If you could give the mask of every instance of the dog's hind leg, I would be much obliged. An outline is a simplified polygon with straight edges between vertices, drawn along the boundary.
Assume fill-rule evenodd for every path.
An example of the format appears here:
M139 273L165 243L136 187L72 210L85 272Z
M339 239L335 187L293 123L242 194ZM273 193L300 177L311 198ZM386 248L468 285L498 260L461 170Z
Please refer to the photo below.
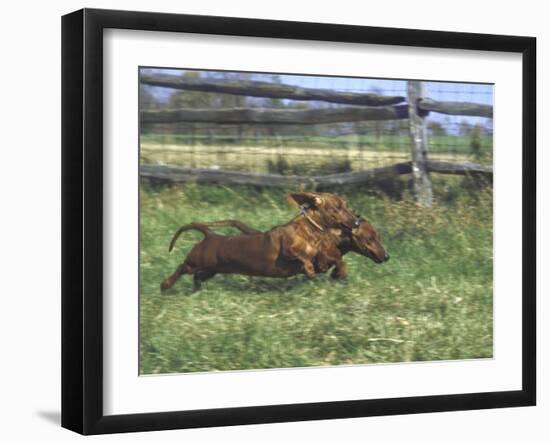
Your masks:
M205 282L216 275L216 272L212 270L204 270L200 271L197 271L197 272L193 274L194 290L195 291L197 291L201 289L203 281L204 282Z
M177 267L173 274L172 274L163 280L160 286L161 291L164 291L168 289L173 286L176 281L184 274L191 274L192 270L189 265L184 262Z

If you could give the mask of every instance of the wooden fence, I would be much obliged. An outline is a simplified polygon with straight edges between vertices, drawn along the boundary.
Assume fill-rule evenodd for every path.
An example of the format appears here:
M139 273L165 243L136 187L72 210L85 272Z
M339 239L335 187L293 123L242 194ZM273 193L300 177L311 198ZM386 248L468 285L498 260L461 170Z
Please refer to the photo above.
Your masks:
M313 189L329 189L341 186L380 181L405 174L409 174L413 172L412 162L403 162L389 166L350 172L319 176L306 176L266 174L210 169L185 168L165 165L145 164L140 165L140 177L159 182L180 183L190 182L226 184L243 184L264 187L280 187L287 188L293 186L300 186ZM446 162L428 160L425 164L427 171L445 174L479 176L490 177L492 173L492 167L469 162L458 164Z
M409 81L407 87L407 97L382 95L369 93L343 92L256 81L222 80L178 77L162 75L141 75L141 84L181 90L197 91L249 96L309 101L313 100L348 105L336 108L298 109L268 109L254 108L145 110L140 112L140 123L188 123L290 125L303 125L381 120L393 120L408 119L411 151L411 161L390 166L354 172L313 177L249 173L203 169L190 169L168 166L141 164L140 177L154 181L179 182L200 182L234 184L250 184L260 186L287 186L298 185L321 189L344 185L385 179L403 174L412 174L417 201L424 206L430 206L432 202L432 188L429 172L452 174L492 176L492 167L469 163L456 163L436 162L428 160L428 139L426 119L430 112L452 115L477 116L493 118L493 106L463 102L435 101L426 96L423 82Z

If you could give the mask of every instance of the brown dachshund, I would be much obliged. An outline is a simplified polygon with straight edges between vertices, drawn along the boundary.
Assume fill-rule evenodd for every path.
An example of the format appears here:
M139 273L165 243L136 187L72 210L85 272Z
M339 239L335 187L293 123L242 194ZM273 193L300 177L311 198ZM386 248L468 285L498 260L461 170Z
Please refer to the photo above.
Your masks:
M350 232L340 229L329 229L329 235L322 234L319 254L315 258L315 273L326 272L330 267L336 266L330 275L334 278L345 278L347 274L346 264L341 258L350 251L368 257L376 263L380 264L386 261L390 258L382 244L378 233L366 218L361 217L359 226L355 228ZM223 220L214 222L204 223L202 225L208 227L233 227L245 234L257 234L261 232L237 220Z
M330 230L335 229L350 232L360 223L353 211L348 208L345 200L335 194L325 193L302 192L291 194L290 198L303 209L299 215L285 225L277 226L266 232L229 236L216 234L203 225L198 223L182 226L174 235L170 244L170 251L181 233L191 229L197 230L204 234L204 239L195 245L183 262L175 271L161 283L161 291L170 288L182 274L193 274L196 289L200 287L200 283L219 273L233 273L266 277L287 277L302 272L309 278L315 277L314 261L320 252L323 245L323 237L331 234Z
M367 257L379 264L389 260L390 258L380 240L379 234L369 222L366 218L360 218L358 226L348 233L344 230L335 233L337 239L335 244L329 242L325 243L326 248L323 253L319 254L319 268L325 266L327 271L332 266L336 266L330 275L334 278L345 278L347 274L347 267L342 257L349 252L354 252Z

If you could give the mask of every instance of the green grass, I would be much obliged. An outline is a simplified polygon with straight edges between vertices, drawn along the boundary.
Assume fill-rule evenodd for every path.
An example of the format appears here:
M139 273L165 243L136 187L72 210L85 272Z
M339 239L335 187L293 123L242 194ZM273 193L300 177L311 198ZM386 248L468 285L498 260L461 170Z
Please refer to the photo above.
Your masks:
M275 136L271 137L263 136L258 138L244 137L240 140L231 136L214 136L197 134L192 136L185 134L167 134L147 133L141 135L141 144L207 145L233 147L274 147L278 146L341 149L354 148L375 151L409 152L410 140L409 136L405 134L392 135L384 134L378 137L374 135L351 135L330 137L324 136ZM440 136L428 136L429 148L430 153L450 153L467 155L472 152L470 136L458 135L444 135ZM487 156L491 156L492 148L492 136L485 134L481 134L479 139L481 152Z
M287 221L297 212L286 203L286 192L248 188L195 185L155 188L141 187L140 289L140 373L145 374L197 371L230 370L478 358L492 356L492 198L489 189L471 194L459 188L456 181L437 184L441 192L432 210L422 210L409 201L394 201L359 190L344 195L352 206L368 217L381 234L392 260L380 266L364 257L351 253L345 257L349 270L347 282L337 282L322 274L310 282L303 275L285 279L256 278L237 275L217 275L202 291L192 292L192 279L185 275L167 293L160 293L159 284L181 261L201 235L190 231L181 236L172 255L166 250L173 232L183 223L237 218L263 230Z

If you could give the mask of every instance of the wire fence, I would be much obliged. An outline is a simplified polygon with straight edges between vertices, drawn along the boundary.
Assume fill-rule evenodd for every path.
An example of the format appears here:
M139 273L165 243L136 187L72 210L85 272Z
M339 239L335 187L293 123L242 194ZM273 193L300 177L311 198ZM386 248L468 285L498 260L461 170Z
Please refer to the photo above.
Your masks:
M210 71L141 69L140 93L141 129L140 133L141 159L142 164L163 164L191 168L307 176L349 172L389 166L411 160L411 130L407 110L407 80L393 80L244 73ZM493 127L492 115L493 87L486 84L434 82L424 82L426 101L419 104L426 132L426 147L430 160L459 163L472 162L484 165L492 165Z

